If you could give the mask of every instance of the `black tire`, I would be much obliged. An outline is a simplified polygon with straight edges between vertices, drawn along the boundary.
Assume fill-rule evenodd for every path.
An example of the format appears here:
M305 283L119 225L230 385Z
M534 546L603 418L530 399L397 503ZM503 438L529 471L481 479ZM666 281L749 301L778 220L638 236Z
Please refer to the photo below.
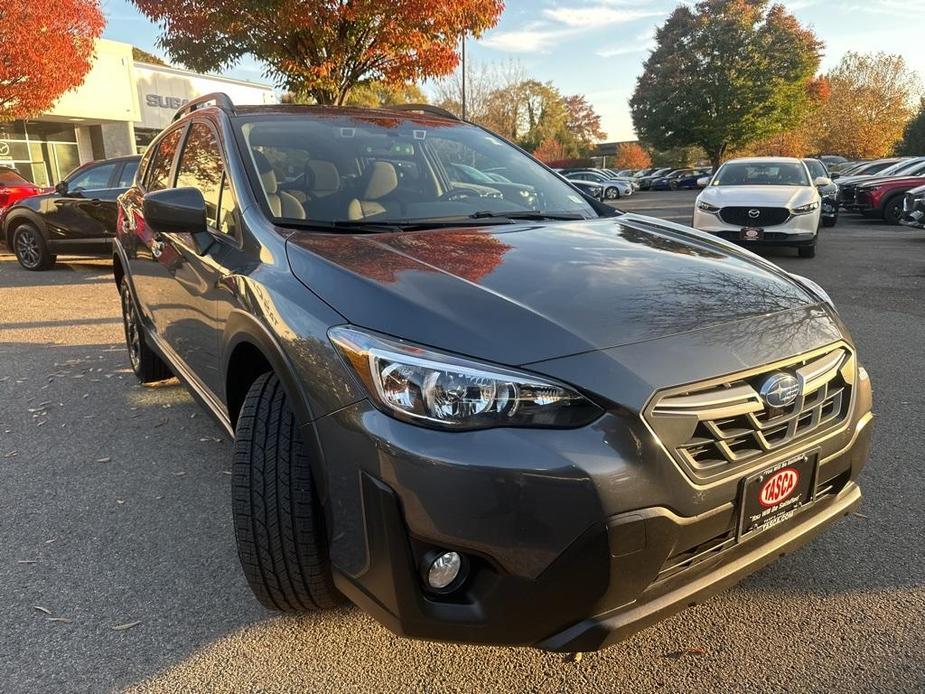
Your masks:
M833 227L837 224L838 220L838 213L836 210L835 216L830 218L822 218L822 226L829 228Z
M606 200L612 200L619 199L620 195L618 188L612 186L606 188L604 196Z
M143 383L151 383L165 380L174 377L166 363L147 345L139 314L133 300L127 277L123 277L120 283L120 296L122 307L124 333L131 366L137 378Z
M804 258L812 258L816 256L816 244L808 246L802 246L798 247L798 251L799 257Z
M678 183L675 181L669 181L668 185L668 189L671 191L677 191L678 189Z
M896 195L887 200L884 205L882 216L887 223L898 226L903 215L903 195Z
M14 230L12 238L12 249L19 263L24 269L32 271L44 271L53 267L56 257L49 252L45 239L37 227L28 222L23 222Z
M288 405L284 389L275 374L268 373L256 378L245 399L236 426L232 480L233 516L238 555L251 590L266 608L286 612L301 612L334 607L345 601L333 583L322 514L316 495L310 463L295 416Z

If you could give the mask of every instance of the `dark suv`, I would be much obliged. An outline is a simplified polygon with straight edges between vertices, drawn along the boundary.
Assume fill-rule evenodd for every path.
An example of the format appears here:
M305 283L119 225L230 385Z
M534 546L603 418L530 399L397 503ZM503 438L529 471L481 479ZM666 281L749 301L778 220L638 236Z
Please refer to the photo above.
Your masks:
M629 214L617 216L502 138L428 106L373 110L295 106L236 107L222 94L187 103L145 154L134 186L122 195L114 261L132 367L144 383L177 374L234 438L233 510L238 553L251 588L264 605L284 612L330 607L347 597L401 635L452 641L534 645L550 650L587 651L609 644L734 582L808 541L858 505L862 496L856 480L866 460L872 422L870 382L851 339L823 289L721 240L679 225ZM455 163L504 176L504 186L457 184L448 169Z

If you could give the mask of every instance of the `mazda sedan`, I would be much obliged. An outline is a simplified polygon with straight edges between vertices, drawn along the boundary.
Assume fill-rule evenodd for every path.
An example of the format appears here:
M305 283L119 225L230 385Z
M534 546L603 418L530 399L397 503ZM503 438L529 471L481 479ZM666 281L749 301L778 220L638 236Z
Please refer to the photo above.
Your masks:
M484 644L531 645L560 652L596 650L720 591L827 530L861 503L859 476L866 461L872 426L870 382L855 344L825 290L713 235L661 220L627 214L587 197L542 164L488 130L426 105L365 109L286 105L236 106L221 93L187 103L145 153L133 184L120 198L114 264L131 367L143 383L178 376L234 440L231 514L242 569L256 597L271 611L302 612L352 601L402 636ZM503 176L505 185L460 183L451 172L456 164Z

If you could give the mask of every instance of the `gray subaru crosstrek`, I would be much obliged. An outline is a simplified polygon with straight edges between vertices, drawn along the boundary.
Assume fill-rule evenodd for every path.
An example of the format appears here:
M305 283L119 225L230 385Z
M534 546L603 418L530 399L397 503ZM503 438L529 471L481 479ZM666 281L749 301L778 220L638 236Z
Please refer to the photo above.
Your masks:
M723 240L675 224L620 212L593 200L501 137L431 107L360 109L287 106L241 107L217 93L186 104L145 153L133 186L120 197L114 265L132 368L144 383L177 375L235 439L232 483L235 536L244 573L257 598L271 610L294 611L331 607L349 598L399 635L452 641L528 645L559 651L595 650L723 589L811 539L857 507L871 433L871 387L848 332L823 289ZM458 164L483 172L484 181L461 181L451 173Z

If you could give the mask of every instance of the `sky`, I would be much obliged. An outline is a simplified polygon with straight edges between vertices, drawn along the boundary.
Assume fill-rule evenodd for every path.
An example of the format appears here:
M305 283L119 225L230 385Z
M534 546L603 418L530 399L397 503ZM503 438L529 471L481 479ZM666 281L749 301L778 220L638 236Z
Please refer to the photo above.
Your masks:
M654 30L679 3L675 0L655 0L645 3L628 0L509 0L499 26L467 44L470 61L486 64L517 60L529 77L552 82L564 95L584 94L602 117L602 124L610 142L635 139L627 103L653 40ZM826 45L821 70L833 67L847 51L899 53L925 79L925 41L922 36L925 0L787 0L783 3L803 24L811 27ZM103 37L128 42L170 60L156 45L159 29L140 14L127 0L102 0L108 23ZM224 73L230 77L265 82L259 62L248 58Z

